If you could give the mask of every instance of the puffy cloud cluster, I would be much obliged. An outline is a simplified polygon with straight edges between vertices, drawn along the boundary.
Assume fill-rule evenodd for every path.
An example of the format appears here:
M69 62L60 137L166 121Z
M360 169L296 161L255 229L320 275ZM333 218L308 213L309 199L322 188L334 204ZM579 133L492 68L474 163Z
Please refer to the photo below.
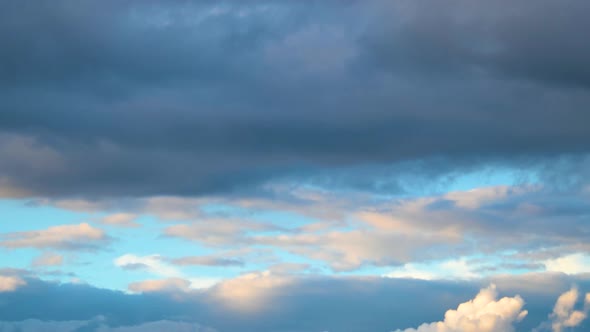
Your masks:
M513 324L522 320L529 313L523 307L525 303L523 299L519 296L511 297L504 297L498 300L498 295L495 284L487 288L480 291L475 298L467 302L460 304L456 310L448 310L443 321L423 324L416 329L411 328L403 330L396 330L396 332L510 332L515 330Z
M554 332L561 332L580 325L587 317L588 313L590 310L590 293L587 293L583 299L584 303L584 307L583 310L576 310L575 307L580 298L579 292L577 288L573 288L559 296L552 313L550 316L550 322L541 325L537 330L542 331L549 328Z

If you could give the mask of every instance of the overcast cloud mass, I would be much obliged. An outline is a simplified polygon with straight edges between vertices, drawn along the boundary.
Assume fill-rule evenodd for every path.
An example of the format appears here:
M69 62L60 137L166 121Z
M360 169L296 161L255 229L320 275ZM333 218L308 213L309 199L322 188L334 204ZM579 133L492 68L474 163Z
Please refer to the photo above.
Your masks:
M148 332L152 331L243 332L387 332L544 332L587 331L590 306L590 88L589 1L579 0L472 1L464 0L231 0L175 1L153 0L5 0L0 2L0 332Z

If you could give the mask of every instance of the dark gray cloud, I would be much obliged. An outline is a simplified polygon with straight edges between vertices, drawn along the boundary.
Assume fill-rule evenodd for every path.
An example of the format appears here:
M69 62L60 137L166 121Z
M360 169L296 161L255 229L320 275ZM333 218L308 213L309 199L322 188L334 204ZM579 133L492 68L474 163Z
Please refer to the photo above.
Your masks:
M473 282L427 281L401 279L307 278L276 289L263 310L248 312L237 312L225 306L213 296L211 291L169 295L162 293L133 295L81 285L48 283L34 279L27 279L27 285L14 292L0 294L0 318L1 326L20 326L17 322L28 320L29 326L40 321L52 321L79 326L82 331L101 331L100 327L108 326L116 331L116 327L147 326L177 323L179 327L208 326L218 331L261 331L276 332L339 331L385 331L419 325L424 322L441 320L446 310L470 299L488 280ZM525 309L529 310L529 314L523 322L518 325L518 330L528 331L546 318L559 294L575 283L579 285L581 292L589 287L587 280L559 275L529 275L521 277L505 277L494 280L502 296L513 296L519 293L526 301Z
M193 195L235 191L286 176L372 189L380 182L363 169L440 158L444 161L427 167L427 174L439 174L491 161L542 160L564 154L587 154L590 116L585 107L590 103L590 49L583 38L589 24L583 14L589 10L586 1L527 1L514 5L503 1L478 6L465 1L425 1L395 4L385 1L335 1L321 2L263 1L183 2L157 1L59 1L28 3L7 0L0 5L0 109L0 185L13 189L14 194L109 196L127 196L161 194ZM333 178L330 171L354 170L354 175ZM386 189L398 188L395 181Z
M479 4L462 0L458 1L421 1L408 4L382 1L376 6L383 9L366 40L370 46L368 54L378 60L378 64L386 66L396 73L420 65L440 75L447 75L454 72L463 75L479 71L499 78L516 77L541 83L550 83L587 88L590 83L590 49L579 32L588 28L588 23L583 19L584 13L590 9L590 5L582 1L561 2L552 0L526 1L515 4L503 0L492 3ZM393 11L398 19L392 20L385 19Z

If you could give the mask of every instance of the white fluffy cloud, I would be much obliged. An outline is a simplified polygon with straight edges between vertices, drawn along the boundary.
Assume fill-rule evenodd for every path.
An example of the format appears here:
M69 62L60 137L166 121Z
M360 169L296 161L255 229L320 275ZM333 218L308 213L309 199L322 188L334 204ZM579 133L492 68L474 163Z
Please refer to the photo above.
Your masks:
M514 331L513 324L520 321L527 315L527 311L523 309L524 301L520 296L510 297L505 297L498 300L498 294L495 285L492 285L487 288L481 290L473 300L460 304L456 310L448 310L443 321L422 324L416 329L396 330L396 332L509 332Z
M590 309L590 293L587 293L584 299L584 310L576 310L575 307L580 297L579 290L575 287L560 295L554 307L553 311L549 317L551 320L540 325L535 331L545 331L549 330L555 332L560 332L564 331L568 328L572 328L579 325L587 318L588 312Z
M547 271L558 272L569 274L573 274L590 273L590 256L582 253L577 253L553 259L546 260L542 263L545 265Z

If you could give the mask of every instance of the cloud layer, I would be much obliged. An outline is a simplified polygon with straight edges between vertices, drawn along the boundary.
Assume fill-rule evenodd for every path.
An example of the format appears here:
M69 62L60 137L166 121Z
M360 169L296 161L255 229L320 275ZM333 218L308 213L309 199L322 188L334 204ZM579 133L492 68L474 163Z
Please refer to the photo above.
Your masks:
M438 175L496 160L511 164L547 160L563 154L588 154L588 119L589 50L579 32L589 28L583 13L589 9L585 0L568 1L567 6L551 0L527 1L514 5L506 1L477 6L465 1L424 1L398 4L379 0L299 4L291 2L239 1L184 3L130 1L72 2L59 0L25 7L8 2L0 7L1 79L0 131L2 135L0 171L4 195L91 196L200 195L252 190L272 180L289 178L374 190L399 186L398 179L384 185L374 170L384 166L387 174L397 174L403 162L429 162L423 174Z
M482 288L476 298L470 299L479 287L479 282L426 281L401 279L365 278L338 278L312 277L304 279L269 273L246 275L228 282L223 286L202 290L162 288L157 293L147 289L145 293L132 294L99 289L86 285L46 283L34 278L27 279L27 284L13 291L0 293L0 326L8 328L29 328L31 332L44 330L71 331L130 331L167 326L174 328L200 331L207 326L217 331L276 332L337 330L358 331L391 331L404 326L421 326L416 329L396 330L405 331L469 332L474 331L513 331L513 326L517 326L519 331L529 331L546 318L560 292L574 282L587 289L590 285L588 279L570 278L562 275L542 276L543 283L538 283L537 276L527 276L528 285L518 278L499 279L494 281L499 286ZM564 297L570 297L567 292L560 297L555 308L562 307ZM36 310L41 304L48 309L42 313ZM508 292L509 296L499 297L497 291ZM568 316L574 312L567 303ZM549 330L537 330L550 332L553 319L549 322ZM582 331L585 327L583 323L577 326ZM421 325L424 320L435 322ZM54 301L65 297L69 301ZM437 322L445 312L444 320Z

